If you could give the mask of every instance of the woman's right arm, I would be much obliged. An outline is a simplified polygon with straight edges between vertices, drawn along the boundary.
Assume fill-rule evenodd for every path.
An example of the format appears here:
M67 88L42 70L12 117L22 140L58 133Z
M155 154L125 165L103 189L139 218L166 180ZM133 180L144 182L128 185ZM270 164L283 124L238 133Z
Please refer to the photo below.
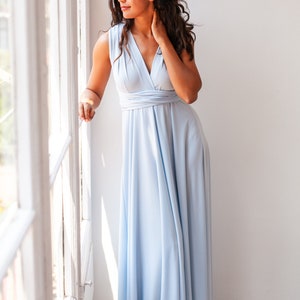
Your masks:
M107 32L100 36L96 43L94 47L93 54L93 63L92 68L86 88L81 95L78 109L78 113L80 118L85 121L91 121L95 114L95 110L99 105L101 101L110 73L111 69L111 65L109 55L109 41L108 32Z

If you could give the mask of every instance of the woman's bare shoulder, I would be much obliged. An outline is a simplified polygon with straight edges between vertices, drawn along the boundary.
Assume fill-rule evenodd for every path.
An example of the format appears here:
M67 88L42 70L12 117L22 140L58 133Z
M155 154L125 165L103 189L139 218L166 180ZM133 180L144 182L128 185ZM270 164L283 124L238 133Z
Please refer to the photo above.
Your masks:
M108 31L101 33L101 34L98 38L95 44L94 48L108 47L109 43L109 32Z
M100 57L107 56L108 58L109 52L109 35L108 31L103 33L102 33L97 40L94 46L93 52L93 56L97 58L97 57L102 56Z

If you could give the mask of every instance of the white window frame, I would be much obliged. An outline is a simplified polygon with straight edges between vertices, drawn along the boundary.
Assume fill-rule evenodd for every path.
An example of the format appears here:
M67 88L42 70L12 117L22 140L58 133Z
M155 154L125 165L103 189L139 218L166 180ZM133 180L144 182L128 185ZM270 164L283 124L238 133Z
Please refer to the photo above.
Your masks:
M60 34L61 59L65 60L61 67L61 81L60 98L69 100L65 108L68 115L67 121L69 131L66 135L56 155L52 156L53 161L49 169L48 136L48 85L48 76L46 56L45 11L45 1L37 0L12 0L14 31L13 42L16 48L20 50L15 52L14 65L17 130L18 150L18 183L19 207L7 227L6 234L1 237L0 243L7 246L6 251L0 251L0 282L8 267L13 263L16 254L20 249L23 260L24 283L26 298L32 300L53 299L51 248L50 190L61 167L70 175L68 189L64 189L64 245L70 245L64 248L64 299L93 299L85 297L85 288L92 283L86 280L86 276L91 274L92 250L90 218L90 208L84 210L80 213L79 180L78 126L77 109L78 87L77 67L78 61L77 36L77 2L73 0L59 1L60 20L63 30ZM88 0L83 0L84 13L88 12ZM81 264L86 261L88 256L88 266L81 272ZM90 175L86 175L86 183L90 185ZM87 24L88 16L84 15L83 23ZM88 254L81 255L81 250L84 254L88 243ZM83 125L85 136L89 131ZM85 54L90 49L86 45ZM86 170L90 170L88 162ZM81 230L83 234L82 240L80 234ZM87 64L83 69L87 71Z
M52 299L52 279L51 250L49 203L49 187L47 117L45 121L46 95L47 91L45 65L45 52L43 48L45 35L42 29L45 29L43 15L39 14L44 11L43 2L38 0L15 0L11 2L13 22L13 44L15 49L22 49L22 51L14 51L14 95L16 103L16 110L18 150L18 197L19 207L11 223L7 225L6 234L2 236L1 243L6 243L8 251L0 253L1 269L0 280L4 276L8 266L12 264L16 254L20 248L23 259L23 272L32 276L23 276L27 299Z
M67 126L69 129L69 135L71 139L64 161L61 160L62 166L69 175L69 189L65 190L64 201L64 252L65 276L64 280L65 292L65 299L79 299L81 292L81 280L80 276L81 272L80 249L80 226L79 222L80 218L79 176L78 129L78 116L77 112L78 94L78 77L77 73L78 57L77 34L77 2L73 0L67 0L63 1L59 1L60 23L61 29L60 35L61 59L64 62L61 66L61 99L68 99L68 103L62 101L62 104L67 106L61 108L68 113Z
M82 299L89 300L93 299L94 289L93 249L92 234L92 219L91 196L91 125L82 121L80 128L80 134L81 138L80 142L81 150L81 218L80 222L81 242L81 275ZM91 66L90 49L90 26L89 22L90 18L90 5L88 0L78 0L78 6L80 13L78 17L80 30L78 39L80 43L79 62L80 66L79 81L79 94L85 89L89 75Z
M60 169L63 175L62 203L63 207L63 219L57 220L58 222L62 222L63 230L63 272L58 272L57 285L59 288L58 295L64 299L81 299L83 289L81 284L80 233L80 207L79 184L78 122L77 110L78 96L78 78L77 74L78 64L77 27L77 2L72 0L59 1L55 0L58 13L58 17L59 75L59 91L58 95L60 102L61 112L67 117L61 118L63 131L58 135L54 133L55 147L50 147L56 151L50 153L51 160L50 163L50 186L54 184Z

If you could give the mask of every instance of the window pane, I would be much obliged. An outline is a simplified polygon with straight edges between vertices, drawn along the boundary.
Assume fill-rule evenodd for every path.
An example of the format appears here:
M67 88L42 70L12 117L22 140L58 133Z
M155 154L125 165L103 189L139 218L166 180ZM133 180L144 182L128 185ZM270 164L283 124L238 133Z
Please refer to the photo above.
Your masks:
M48 86L48 125L49 145L50 177L55 179L56 173L52 173L53 170L57 170L56 166L60 164L63 157L56 154L63 149L66 139L69 134L69 128L67 120L68 118L68 109L67 107L68 99L62 96L63 92L65 89L65 79L62 73L62 66L66 63L62 54L65 50L62 46L62 26L60 18L60 9L61 3L57 0L45 0L46 8L46 12L45 19L46 17L47 47Z
M46 26L47 34L47 53L48 75L48 82L49 86L48 91L48 100L49 136L57 134L61 131L61 122L60 118L61 114L60 99L60 87L59 54L60 54L59 47L59 21L58 0L46 0L46 20L47 28Z
M16 167L16 151L15 128L15 106L13 94L13 76L12 67L11 22L10 0L0 0L0 180L1 184L0 195L0 227L5 215L4 213L8 207L17 201Z
M68 113L66 106L69 100L62 96L65 89L65 77L62 73L63 66L67 63L63 54L66 49L62 46L64 29L61 15L62 13L61 9L62 5L59 0L45 0L46 10L47 50L48 84L48 110L49 130L48 134L49 140L49 159L50 181L51 188L50 192L51 206L51 234L52 244L53 298L58 299L63 299L66 293L65 280L68 271L65 264L64 239L65 234L64 229L64 223L63 208L65 199L64 196L64 190L68 185L62 166L65 159L66 159L71 140L67 123Z
M19 251L12 265L8 270L6 275L2 281L0 287L0 300L19 300L26 299L24 296L24 291L23 280L22 269L21 254Z

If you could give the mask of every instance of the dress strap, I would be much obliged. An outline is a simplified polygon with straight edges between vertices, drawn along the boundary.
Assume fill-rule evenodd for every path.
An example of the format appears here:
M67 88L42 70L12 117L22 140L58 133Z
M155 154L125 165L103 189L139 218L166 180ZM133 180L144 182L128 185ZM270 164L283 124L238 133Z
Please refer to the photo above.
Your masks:
M113 64L115 60L120 54L119 43L123 27L124 27L124 23L120 23L115 25L109 29L109 50L110 60L112 64Z

